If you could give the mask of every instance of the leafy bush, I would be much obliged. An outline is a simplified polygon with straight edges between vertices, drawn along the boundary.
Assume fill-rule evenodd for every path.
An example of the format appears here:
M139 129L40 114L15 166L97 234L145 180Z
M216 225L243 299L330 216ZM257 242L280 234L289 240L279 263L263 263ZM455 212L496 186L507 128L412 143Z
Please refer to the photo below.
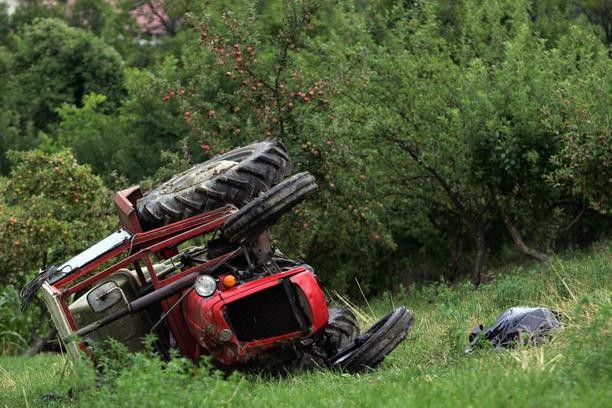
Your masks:
M39 131L50 131L57 124L59 117L56 111L65 103L81 105L86 94L94 92L106 95L108 99L106 105L107 109L115 109L125 93L123 86L123 59L114 49L92 34L85 31L69 27L62 21L55 19L39 19L30 24L20 28L20 32L15 36L11 46L12 55L9 70L3 77L2 81L6 81L6 93L2 95L4 109L11 113L11 124L14 141L12 148L35 148Z
M0 294L0 321L0 355L12 355L21 351L30 345L30 341L34 334L32 330L37 329L42 333L47 328L47 324L42 323L49 319L40 319L44 316L38 310L31 309L27 312L23 312L19 310L20 299L19 292L15 287L8 285L2 287Z
M116 221L112 214L111 196L98 176L93 175L89 166L79 165L70 152L64 151L49 155L38 150L22 153L14 152L10 154L13 170L4 190L0 204L0 223L3 233L0 237L0 283L23 283L24 279L40 268L44 268L52 263L63 262L107 234Z
M547 48L534 27L527 2L486 2L466 0L452 7L453 35L449 36L440 20L444 11L437 2L422 2L412 5L395 5L391 14L369 22L356 18L363 28L350 45L330 54L334 71L351 68L351 76L338 85L341 90L330 106L345 116L340 132L350 133L354 155L360 149L367 158L360 157L370 174L383 176L377 195L383 203L379 218L392 215L411 222L400 222L389 233L395 243L414 242L433 257L432 243L442 238L447 253L459 253L452 261L456 271L461 254L474 254L472 271L475 282L479 282L489 252L495 252L511 239L522 253L542 260L581 215L587 196L593 209L606 207L608 192L600 184L611 175L607 161L610 134L602 115L609 104L606 97L589 85L580 92L563 92L566 102L557 97L558 90L573 84L591 83L587 78L605 75L599 67L611 67L606 48L592 32L591 27L580 22ZM548 112L564 112L563 103L580 106L584 121L581 131L568 134L562 130L563 118L553 123ZM580 184L586 174L597 183ZM591 107L582 102L585 94L590 95ZM563 185L575 189L572 195L563 190ZM395 252L401 259L404 248L398 246ZM585 184L602 194L591 194ZM373 161L383 159L386 169ZM557 186L546 181L559 180ZM374 151L367 149L373 145L379 147Z

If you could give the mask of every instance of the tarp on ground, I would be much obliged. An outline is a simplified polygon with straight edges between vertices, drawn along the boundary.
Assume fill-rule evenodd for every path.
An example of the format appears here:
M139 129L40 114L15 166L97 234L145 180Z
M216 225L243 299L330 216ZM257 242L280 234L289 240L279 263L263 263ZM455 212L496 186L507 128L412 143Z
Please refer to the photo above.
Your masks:
M549 309L540 307L512 307L503 312L497 319L494 325L489 328L487 328L482 325L476 326L471 332L469 338L469 345L466 352L471 352L473 347L477 345L482 345L483 338L496 348L505 348L517 344L540 344L551 334L562 326L557 314Z

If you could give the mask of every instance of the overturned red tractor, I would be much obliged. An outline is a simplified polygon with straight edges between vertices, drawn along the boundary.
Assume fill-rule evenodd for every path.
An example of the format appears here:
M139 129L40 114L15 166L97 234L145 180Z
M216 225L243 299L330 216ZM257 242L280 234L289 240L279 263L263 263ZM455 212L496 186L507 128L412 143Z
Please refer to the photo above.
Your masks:
M413 322L413 315L403 307L395 309L361 335L354 315L346 308L329 307L312 267L301 261L289 259L271 244L267 231L284 213L312 194L317 188L313 175L301 173L289 177L291 165L288 153L280 141L269 140L233 150L191 168L143 196L137 186L118 192L115 199L122 228L60 266L48 267L22 290L25 305L40 288L62 343L73 358L94 352L98 342L113 338L135 351L142 347L142 338L150 333L156 334L158 351L166 356L171 348L177 348L182 355L195 361L208 354L219 367L302 368L312 366L335 368L352 372L375 367L404 339Z

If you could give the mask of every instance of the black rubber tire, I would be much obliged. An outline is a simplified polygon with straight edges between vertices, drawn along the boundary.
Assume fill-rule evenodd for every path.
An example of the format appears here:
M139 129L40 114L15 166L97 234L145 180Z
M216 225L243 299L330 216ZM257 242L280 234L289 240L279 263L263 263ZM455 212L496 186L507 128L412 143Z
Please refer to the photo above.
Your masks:
M329 315L328 324L323 331L322 336L322 340L320 345L328 356L334 356L341 350L351 345L359 335L359 328L356 317L351 311L344 307L329 307Z
M314 178L309 172L303 172L295 175L285 180L268 191L262 194L235 213L227 220L223 227L223 237L230 242L238 243L245 239L256 237L275 222L281 215L298 204L314 192L318 188Z
M277 140L267 140L234 149L229 152L196 165L153 189L139 199L136 205L138 216L145 229L153 228L231 203L239 208L245 205L262 191L267 190L280 182L291 173L292 168L289 154L283 144ZM206 174L208 169L224 160L238 162L233 167L215 174Z
M411 312L402 306L394 310L380 320L361 336L357 338L352 345L340 351L336 356L332 357L330 364L331 367L350 372L358 372L373 368L380 364L388 354L394 350L406 336L413 324L414 318Z

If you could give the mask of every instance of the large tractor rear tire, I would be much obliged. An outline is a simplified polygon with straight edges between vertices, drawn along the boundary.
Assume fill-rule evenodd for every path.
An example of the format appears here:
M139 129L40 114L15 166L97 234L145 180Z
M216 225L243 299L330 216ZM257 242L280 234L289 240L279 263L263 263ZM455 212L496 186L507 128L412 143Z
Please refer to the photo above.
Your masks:
M262 191L266 191L280 182L291 173L292 168L289 155L284 145L279 140L267 140L261 142L239 147L205 162L196 165L155 188L143 196L137 203L138 216L145 229L150 229L220 207L227 204L232 204L239 208L245 205Z

